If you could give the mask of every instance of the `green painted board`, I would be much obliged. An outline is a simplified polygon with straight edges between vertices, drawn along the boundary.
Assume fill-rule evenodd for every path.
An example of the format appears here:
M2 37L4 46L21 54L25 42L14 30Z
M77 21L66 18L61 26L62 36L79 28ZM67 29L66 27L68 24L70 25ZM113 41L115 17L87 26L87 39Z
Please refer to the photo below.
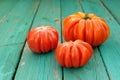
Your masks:
M14 1L16 0L10 0L14 2L13 3L8 0L0 0L0 5L1 3L0 8L1 8L3 9L1 9L0 10L0 17L3 17L0 22L0 80L12 80L14 76L14 74L16 70L17 65L19 62L21 52L24 46L24 43L26 39L26 34L30 27L32 21L34 17L34 15L37 9L39 1L35 0L18 0ZM1 7L6 7L4 8L5 10Z
M106 67L107 72L110 80L120 80L120 69L119 71L120 67L120 62L119 64L120 58L120 36L118 36L120 33L120 26L109 12L102 4L100 1L97 0L93 1L95 0L90 1L92 0L84 0L80 3L82 3L83 8L87 13L92 12L90 13L94 13L103 18L106 20L110 28L110 36L108 40L103 44L99 47L100 52ZM96 6L98 7L95 7Z
M16 72L16 67L19 60L20 55L23 45L24 44L18 44L18 45L4 46L0 47L0 80L12 80L12 79L14 75L15 70Z
M64 68L64 75L63 73L64 77L64 80L108 80L108 77L103 63L101 58L99 50L96 48L92 49L94 50L93 55L89 62L84 66L76 69L72 68L70 69ZM79 11L83 11L82 9L82 5L80 4L80 0L69 0L69 2L68 4L68 0L61 0L62 10L62 17L63 19L67 16L71 14L75 14L74 13ZM67 4L69 5L66 5Z
M24 43L26 38L26 34L28 31L31 25L32 21L34 17L34 15L36 11L39 4L39 0L20 0L15 4L13 5L15 5L13 9L9 11L7 15L5 17L3 16L4 18L1 19L0 26L0 46L14 44L20 43ZM4 8L6 6L5 4ZM0 12L2 11L1 9ZM11 4L10 2L9 4Z
M113 0L115 1L109 0L101 0L102 2L109 11L115 18L119 23L120 25L120 9L119 11L120 5L120 0Z
M16 72L15 80L62 80L61 77L62 79L62 74L61 69L56 62L54 54L55 56L55 53L53 52L45 53L40 55L36 54L35 54L32 52L31 51L28 47L27 45L26 45L23 52L20 63L18 67L17 74Z
M17 74L16 72L15 80L62 80L62 72L61 68L57 63L55 57L55 51L52 51L48 53L40 54L42 55L35 54L29 49L27 45L25 45L25 46L20 63L18 67ZM53 26L58 32L59 30L59 40L60 42L61 32L61 27L60 22L61 24L60 20L61 22L60 15L60 1L58 0L42 0L40 1L40 5L38 11L38 12L33 23L32 28L37 27L43 25L48 25Z
M81 1L79 0L61 0L61 9L62 15L61 13L62 17L62 20L67 16L75 13L79 11L82 11L82 9L79 3Z
M13 8L18 1L19 0L10 0L12 1L6 0L0 0L0 21L1 23L2 19L6 17ZM7 6L6 7L6 5L7 5Z

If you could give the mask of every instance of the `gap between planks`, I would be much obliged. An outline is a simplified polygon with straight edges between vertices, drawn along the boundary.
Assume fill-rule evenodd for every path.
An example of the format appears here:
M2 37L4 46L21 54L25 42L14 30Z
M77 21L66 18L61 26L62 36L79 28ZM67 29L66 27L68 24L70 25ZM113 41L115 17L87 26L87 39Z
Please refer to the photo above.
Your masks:
M120 23L118 19L116 17L112 12L111 10L110 12L110 10L105 4L103 1L104 0L100 0L101 3L104 8L109 12L119 25L120 25Z
M101 56L101 51L99 47L97 47L99 52L100 52L100 54L103 64L105 68L105 70L109 79L110 80L111 80L110 77L107 67L105 63L102 55Z
M13 75L12 80L14 80L17 72L18 68L21 58L22 55L26 44L26 39L24 43L23 41L24 44L22 50L21 49L19 60L15 69L15 71ZM32 21L30 26L29 31L32 27L32 25L36 16L37 13L40 5L40 0L39 2L36 10Z
M60 23L61 29L61 34L62 36L62 28L63 30L62 25L62 4L60 0L60 21L61 25ZM64 80L64 68L62 67L61 66L62 70L61 68L62 72L62 80ZM61 36L61 43L63 43L63 37Z

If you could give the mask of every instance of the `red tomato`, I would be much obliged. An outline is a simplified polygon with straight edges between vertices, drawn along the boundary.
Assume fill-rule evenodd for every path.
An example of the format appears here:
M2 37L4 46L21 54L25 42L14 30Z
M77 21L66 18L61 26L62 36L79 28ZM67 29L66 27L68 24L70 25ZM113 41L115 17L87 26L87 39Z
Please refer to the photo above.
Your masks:
M71 67L76 67L74 68L80 67L86 64L92 56L92 49L91 45L87 43L80 40L75 40L77 41L71 42L73 41L65 42L64 43L59 45L56 49L56 58L59 64L64 67L70 68Z
M109 27L104 19L101 18L94 14L89 13L89 14L84 13L80 12L75 13L77 14L73 14L66 17L63 22L63 35L65 40L67 41L72 40L72 41L77 40L77 39L82 40L90 44L95 47L95 46L99 46L100 45L107 40L110 34L110 30Z
M58 33L53 27L49 26L40 26L42 27L38 27L33 29L29 31L27 38L27 42L29 47L33 52L40 53L47 52L51 50L53 50L57 47L58 41Z

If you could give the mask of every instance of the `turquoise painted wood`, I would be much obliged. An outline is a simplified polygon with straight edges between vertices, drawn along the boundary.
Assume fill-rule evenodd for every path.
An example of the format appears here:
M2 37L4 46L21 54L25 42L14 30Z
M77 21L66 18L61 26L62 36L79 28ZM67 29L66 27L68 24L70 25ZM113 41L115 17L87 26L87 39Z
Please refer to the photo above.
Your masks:
M94 48L93 56L92 57L90 61L83 67L75 69L68 69L64 68L64 80L109 80L107 74L103 63L101 58L100 53L97 48ZM83 11L81 7L83 6L81 5L79 0L70 0L68 5L66 5L68 2L68 0L61 0L62 10L62 15L63 19L70 14L74 14L74 13L79 11Z
M120 25L120 15L119 17L120 13L120 9L119 11L120 6L119 2L120 4L120 0L113 0L115 1L109 0L102 0L102 1L107 9L111 12L112 15L116 18Z
M24 49L20 63L15 77L15 80L62 80L62 72L61 68L57 63L55 57L55 51L52 51L48 53L40 54L42 55L35 54L29 49L27 45L26 45ZM40 5L38 11L38 12L33 23L32 28L37 27L43 25L49 25L54 27L59 33L59 42L60 40L59 44L62 41L60 39L61 35L61 26L60 9L60 1L58 0L42 0L40 1Z
M120 46L120 35L119 37L120 31L120 17L119 15L120 11L117 9L120 7L119 3L120 1L118 0L113 1L111 0L0 0L0 80L120 80L120 76L119 78L120 72L120 63L119 65L120 57L120 50L119 52ZM55 56L55 50L50 52L39 55L38 54L34 54L28 47L27 43L25 44L27 33L30 29L31 28L33 28L44 25L49 25L54 27L59 33L59 44L65 41L62 35L62 23L65 17L66 17L71 14L73 14L79 11L83 11L87 13L94 13L99 16L105 19L110 27L110 31L111 31L109 39L103 44L99 47L93 48L93 55L89 62L84 66L76 69L72 68L69 69L61 67L56 61Z
M15 44L20 43L24 43L26 38L26 34L28 31L31 25L32 21L34 17L34 15L36 11L39 4L39 0L16 0L18 1L17 4L16 3L12 10L9 11L7 15L4 16L6 17L2 16L5 17L1 19L0 26L0 46L5 45ZM9 0L8 1L9 4L13 5L14 4L9 3Z
M120 75L119 77L120 71L120 63L119 65L120 57L120 50L119 52L120 48L120 36L118 36L120 33L120 26L113 17L108 11L106 8L105 10L105 8L99 0L94 1L88 0L90 1L86 0L84 0L81 2L83 6L83 8L88 14L89 12L97 14L99 16L104 18L107 22L110 28L110 33L111 31L109 39L102 45L99 47L101 55L101 57L102 57L105 64L106 69L110 80L120 80ZM87 6L88 5L90 6ZM96 6L98 7L95 7Z
M25 0L27 1L21 0L11 0L13 2L10 2L10 0L4 0L0 0L0 19L1 17L0 22L0 80L12 80L14 78L14 74L16 70L17 64L19 63L20 55L24 46L24 43L26 38L26 34L28 31L31 25L32 21L34 17L34 15L37 9L39 1L37 0ZM28 3L29 1L29 5Z
M4 46L0 47L0 80L12 80L15 70L16 72L16 67L19 60L20 55L23 45L24 44L20 44L18 45Z
M17 5L18 0L10 0L12 1L4 0L0 0L0 21L1 23L3 18L4 19L9 13L13 8L15 5L16 3ZM7 6L6 7L6 5L7 5Z
M63 20L66 16L76 13L74 12L82 11L81 5L79 4L80 0L61 0L61 7L62 17L61 15L62 19L63 22Z

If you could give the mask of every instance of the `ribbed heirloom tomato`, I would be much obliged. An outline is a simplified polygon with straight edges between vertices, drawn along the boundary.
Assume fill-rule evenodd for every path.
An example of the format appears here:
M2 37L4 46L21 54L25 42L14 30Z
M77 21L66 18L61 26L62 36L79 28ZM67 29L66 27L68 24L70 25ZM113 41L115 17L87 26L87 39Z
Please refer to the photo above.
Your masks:
M77 41L72 42L74 41L63 42L65 43L59 45L56 49L56 58L59 64L64 67L70 68L71 67L76 67L74 68L80 67L84 65L88 62L92 55L92 49L91 45L85 42L80 40L75 40Z
M27 42L30 49L34 52L38 53L47 52L51 50L53 50L57 47L58 41L58 33L53 27L49 26L40 26L42 27L38 27L33 29L29 31L27 38Z
M79 39L87 42L93 46L98 46L104 42L109 36L110 32L109 28L104 19L103 19L99 17L94 14L87 14L80 12L75 13L77 14L70 15L64 19L63 26L64 26L63 28L63 32L64 38L66 41L73 40L73 41Z

